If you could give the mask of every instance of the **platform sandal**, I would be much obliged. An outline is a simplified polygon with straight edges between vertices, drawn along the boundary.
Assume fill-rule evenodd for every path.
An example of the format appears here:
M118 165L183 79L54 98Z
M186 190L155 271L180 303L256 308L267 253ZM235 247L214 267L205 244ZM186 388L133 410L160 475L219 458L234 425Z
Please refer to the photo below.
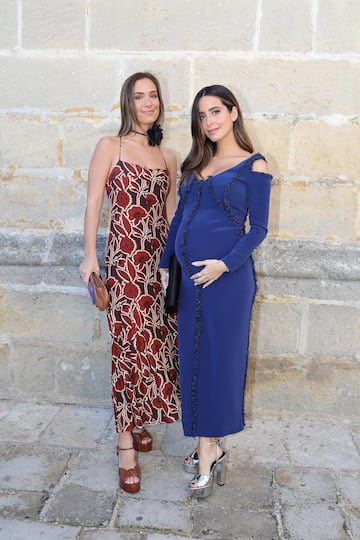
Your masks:
M128 469L126 469L119 467L119 482L120 488L124 491L128 493L135 493L139 492L141 482L140 471L139 467L136 463L135 467ZM133 447L125 448L121 448L118 446L116 447L117 455L119 455L119 452L126 451L135 449ZM130 483L127 480L130 478L136 478L138 481Z
M185 458L183 463L185 472L193 474L196 474L198 470L199 460L198 451L197 453L197 448L195 448L194 451Z
M152 450L152 437L148 431L144 428L140 429L142 430L137 431L133 430L132 432L134 449L137 451L142 452L148 452ZM143 439L149 439L147 440L143 441L145 440Z
M207 498L212 492L213 479L220 486L225 485L225 468L226 454L223 449L220 457L217 456L218 452L218 447L221 448L218 440L214 441L204 442L200 441L199 445L215 445L216 453L216 459L212 463L210 467L209 475L205 475L200 473L196 474L189 485L190 489L190 493L192 497L201 498Z

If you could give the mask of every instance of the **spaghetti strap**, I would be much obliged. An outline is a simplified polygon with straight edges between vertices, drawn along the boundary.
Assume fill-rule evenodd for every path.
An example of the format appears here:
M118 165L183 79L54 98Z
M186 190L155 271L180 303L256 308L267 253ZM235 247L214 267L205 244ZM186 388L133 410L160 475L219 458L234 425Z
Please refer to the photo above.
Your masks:
M159 145L159 150L163 159L166 171L167 169L168 171L168 168L167 163L162 151L161 150L160 146Z
M121 150L122 138L120 135L119 142L119 156L118 161L121 161Z

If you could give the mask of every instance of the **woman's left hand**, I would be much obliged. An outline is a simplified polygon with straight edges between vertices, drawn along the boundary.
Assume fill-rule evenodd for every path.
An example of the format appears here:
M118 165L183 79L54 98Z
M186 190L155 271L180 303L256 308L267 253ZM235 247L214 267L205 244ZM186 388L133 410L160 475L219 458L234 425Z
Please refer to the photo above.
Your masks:
M191 278L194 282L195 285L201 285L205 288L210 285L214 282L225 272L229 272L229 270L223 261L216 259L209 259L201 261L195 261L191 264L197 267L203 267L202 269L191 276Z

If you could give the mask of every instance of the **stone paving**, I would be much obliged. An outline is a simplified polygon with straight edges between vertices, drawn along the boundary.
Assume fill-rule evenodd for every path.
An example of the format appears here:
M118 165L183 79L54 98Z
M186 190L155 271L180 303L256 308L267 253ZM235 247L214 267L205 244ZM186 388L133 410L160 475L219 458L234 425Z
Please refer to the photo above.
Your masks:
M154 451L138 455L142 473L142 489L138 494L130 495L118 490L116 456L112 412L111 408L2 401L0 405L0 540L195 540L204 538L211 540L335 540L360 540L360 424L311 422L288 418L263 418L250 420L244 433L225 438L224 444L228 455L226 483L224 487L214 486L212 496L202 501L190 499L186 483L192 478L182 470L182 459L194 446L194 440L183 438L180 424L149 428L154 437Z

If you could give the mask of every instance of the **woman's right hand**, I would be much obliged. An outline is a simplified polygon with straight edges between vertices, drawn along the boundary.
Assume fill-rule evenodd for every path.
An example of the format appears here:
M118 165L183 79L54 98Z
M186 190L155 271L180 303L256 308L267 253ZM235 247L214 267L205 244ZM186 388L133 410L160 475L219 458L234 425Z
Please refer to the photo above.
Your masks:
M85 257L79 267L80 275L84 283L85 287L88 287L89 277L92 272L94 272L98 275L100 275L100 268L97 257L93 258L87 257Z
M161 281L162 287L165 292L166 290L168 285L169 273L168 269L162 268L160 268L159 271L160 271Z

